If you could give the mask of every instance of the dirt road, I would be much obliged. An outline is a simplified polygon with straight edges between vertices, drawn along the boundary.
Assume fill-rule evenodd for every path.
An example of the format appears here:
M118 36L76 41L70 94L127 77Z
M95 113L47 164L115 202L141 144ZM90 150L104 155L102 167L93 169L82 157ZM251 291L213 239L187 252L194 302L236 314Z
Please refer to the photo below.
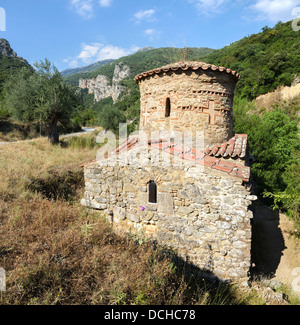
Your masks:
M75 133L68 134L60 136L60 138L65 138L69 137L76 136L93 132L96 129L92 128L83 127L82 129L83 131ZM26 141L27 142L33 141L36 139L33 139L29 140L24 140L9 142L0 142L0 146L2 145L6 145L18 143Z

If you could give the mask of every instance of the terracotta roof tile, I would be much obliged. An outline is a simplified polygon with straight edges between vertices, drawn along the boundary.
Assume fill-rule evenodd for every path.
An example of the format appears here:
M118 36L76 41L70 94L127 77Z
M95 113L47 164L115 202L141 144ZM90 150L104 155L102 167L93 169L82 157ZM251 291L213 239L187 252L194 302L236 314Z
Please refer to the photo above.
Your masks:
M240 75L235 71L214 65L203 62L193 61L183 61L185 62L180 62L167 65L160 68L153 69L139 74L135 77L135 82L137 83L142 79L148 76L150 76L154 74L158 74L162 72L175 71L181 70L185 71L189 69L195 70L195 71L200 69L204 70L208 70L209 69L213 71L218 71L227 73L235 77L237 81L240 79Z
M224 161L221 157L235 157L242 158L246 156L247 139L247 135L240 135L238 134L227 142L202 151L194 148L188 148L172 143L168 139L152 140L148 140L148 146L158 149L164 152L172 154L173 156L180 157L185 160L191 161L195 161L196 164L203 164L204 166L224 172L232 176L240 178L247 183L250 178L250 167L245 166L233 160L228 160ZM128 151L137 145L138 145L139 140L137 136L128 139L117 148L113 153L119 153Z
M246 156L246 152L248 139L247 135L241 134L237 134L231 139L225 143L221 145L217 145L207 149L205 151L206 154L211 156L220 157L220 156L226 158L226 157L235 158L243 158Z

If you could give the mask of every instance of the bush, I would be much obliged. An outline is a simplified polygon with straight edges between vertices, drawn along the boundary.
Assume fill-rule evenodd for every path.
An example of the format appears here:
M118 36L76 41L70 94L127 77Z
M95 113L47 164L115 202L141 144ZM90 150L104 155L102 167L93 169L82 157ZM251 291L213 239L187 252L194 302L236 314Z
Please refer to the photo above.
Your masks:
M114 106L111 107L107 106L100 112L99 117L101 126L106 130L111 130L115 132L119 131L119 125L120 123L124 123L126 122L126 118L123 112L122 112L117 108Z
M254 156L254 162L251 167L251 169L257 193L262 197L268 198L270 203L275 207L279 207L292 216L294 220L298 220L299 216L299 185L300 181L299 174L299 166L300 162L299 155L299 140L297 122L297 118L288 116L284 110L277 106L268 112L263 112L261 116L257 114L255 105L244 99L236 98L234 106L234 118L235 132L248 134L249 138L250 154Z

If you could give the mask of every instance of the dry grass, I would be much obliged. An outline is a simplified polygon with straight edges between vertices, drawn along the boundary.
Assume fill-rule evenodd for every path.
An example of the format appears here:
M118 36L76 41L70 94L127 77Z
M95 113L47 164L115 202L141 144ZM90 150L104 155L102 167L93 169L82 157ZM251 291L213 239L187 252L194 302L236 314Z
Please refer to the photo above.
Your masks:
M151 243L139 243L136 239L129 236L120 237L113 233L108 224L97 214L80 206L79 201L83 194L83 172L79 165L84 162L95 159L97 148L89 149L82 148L78 149L65 145L52 147L44 138L30 142L20 143L7 146L0 146L0 266L6 270L6 292L0 295L1 304L45 304L49 305L58 304L153 304L157 305L176 304L244 304L255 303L255 297L240 292L236 287L227 285L209 286L195 273L187 274L181 266L175 265L173 257L161 248L154 250Z
M2 258L2 264L8 274L7 283L7 292L2 303L10 304L114 304L146 302L149 297L159 303L167 302L164 296L164 282L172 272L166 260L158 263L153 258L153 251L137 245L131 240L115 236L110 230L109 226L96 216L85 214L81 208L61 202L57 203L37 198L28 203L20 201L21 211L19 206L9 215L5 213L6 222L2 224L0 236L5 239L1 243L0 253Z

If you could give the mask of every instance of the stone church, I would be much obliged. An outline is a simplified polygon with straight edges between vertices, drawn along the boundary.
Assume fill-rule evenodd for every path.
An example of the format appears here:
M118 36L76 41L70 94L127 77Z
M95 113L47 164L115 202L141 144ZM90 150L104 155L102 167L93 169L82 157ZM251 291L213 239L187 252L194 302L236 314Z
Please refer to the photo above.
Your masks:
M201 62L187 61L172 64L136 75L135 80L140 88L141 97L139 133L131 135L107 156L84 165L85 185L85 195L81 202L84 206L102 211L111 221L115 229L122 231L132 231L151 237L161 244L172 248L185 260L223 280L244 279L248 277L251 261L251 219L253 215L249 208L256 197L250 194L251 187L247 135L233 133L233 115L232 111L234 90L240 77L235 71Z

